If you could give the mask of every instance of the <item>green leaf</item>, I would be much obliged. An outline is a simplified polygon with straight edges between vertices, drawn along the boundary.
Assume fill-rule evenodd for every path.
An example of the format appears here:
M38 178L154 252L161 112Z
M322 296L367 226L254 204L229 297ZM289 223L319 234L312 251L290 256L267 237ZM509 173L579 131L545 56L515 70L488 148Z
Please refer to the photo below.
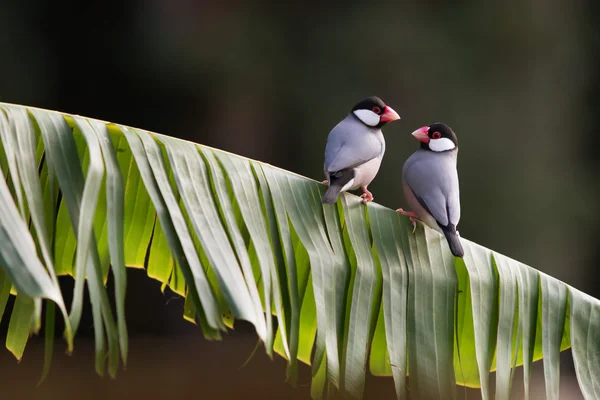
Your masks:
M376 264L372 254L367 223L366 222L364 205L354 197L344 195L341 200L343 208L344 218L349 238L356 260L356 268L353 274L351 286L353 290L348 292L348 302L350 306L350 312L348 316L346 339L344 389L354 397L361 398L364 390L365 368L367 361L369 346L371 342L380 301L381 289L380 271L376 268Z
M261 279L263 286L265 312L268 317L266 321L267 327L266 345L267 353L271 353L274 335L272 321L269 317L271 313L272 302L275 301L275 312L282 331L282 339L285 352L289 355L289 346L287 342L286 324L281 305L281 292L278 275L275 265L275 259L271 247L265 219L261 207L256 183L250 163L240 158L228 157L225 152L214 151L215 155L221 164L230 182L236 199L241 211L242 217L256 251L257 258L261 271Z
M407 322L408 279L408 268L404 252L397 245L406 234L404 226L400 223L398 213L373 204L369 209L369 217L373 239L382 270L383 276L383 309L387 350L391 372L394 380L397 397L401 399L406 397L406 391L405 378L407 374L407 368L406 364L407 356L406 348L407 340L405 327Z
M496 392L495 399L509 399L512 380L511 370L512 364L512 355L514 354L515 346L513 342L513 333L518 317L517 302L518 298L517 294L518 290L517 286L518 282L515 277L516 272L511 260L501 257L496 256L494 259L496 263L500 281L499 298L499 319L497 339L496 380Z
M164 283L162 290L164 292L165 285L168 283L174 269L174 259L169 252L174 251L170 248L170 244L159 220L158 219L155 223L149 254L147 271L147 275ZM168 227L167 230L173 229L172 227Z
M562 339L565 321L567 306L567 289L566 285L551 278L544 274L540 274L541 293L543 326L545 327L543 335L544 371L546 386L546 397L550 400L559 398L560 369L560 344Z
M38 110L32 110L41 131L46 151L46 160L55 172L68 210L71 223L74 232L79 221L79 210L84 183L84 179L74 139L71 130L63 117L59 114L52 114L44 113ZM70 321L73 332L77 331L81 315L83 302L83 290L84 278L76 281L70 315ZM77 261L77 276L85 277L85 265L87 252L92 252L89 239L87 248L81 247L80 255ZM91 230L90 219L88 215L84 220L88 223L88 235ZM67 234L63 231L63 237Z
M108 366L109 374L114 377L117 371L119 359L118 334L108 297L103 282L103 274L101 268L101 263L95 241L93 226L94 220L81 213L81 208L92 215L95 214L101 185L105 170L98 138L96 133L90 122L79 117L74 117L74 121L83 134L89 149L90 161L80 203L77 199L73 199L69 207L73 208L72 214L79 217L76 230L78 238L78 245L76 253L77 277L87 276L94 324L96 351L96 369L99 374L103 373L104 367L106 347L104 333L108 341ZM90 258L92 270L86 274L85 264ZM80 250L83 246L86 251ZM79 282L83 279L79 279L75 282Z
M7 172L5 175L9 176L11 180L13 189L13 196L16 197L16 202L23 218L26 217L25 203L23 199L23 195L21 187L19 172L17 161L19 152L17 147L16 138L17 135L12 131L16 128L10 124L4 112L0 112L0 138L3 143L6 158ZM8 109L7 112L14 111L14 109Z
M246 284L251 299L249 304L254 307L254 315L253 319L258 335L263 342L267 343L267 322L266 322L257 285L254 278L251 262L244 240L243 236L237 224L233 205L228 193L227 186L226 177L215 156L211 151L205 151L200 148L200 153L205 160L208 171L211 186L210 189L214 192L215 200L218 204L219 217L224 221L224 229L234 250Z
M494 273L491 251L475 244L467 243L464 260L456 260L465 266L469 276L469 286L471 298L471 304L466 306L472 306L473 330L479 379L483 400L489 399L489 392L488 379L494 353L497 322L497 279ZM463 248L466 241L463 239ZM464 356L461 360L466 361Z
M586 400L596 399L600 398L600 352L599 348L600 338L600 301L589 296L573 288L569 288L569 296L571 304L570 313L572 345L573 357L578 380L584 396Z
M123 180L111 138L106 125L96 122L93 125L106 167L106 200L107 206L108 240L110 258L115 284L115 291L119 344L124 365L127 363L128 343L125 315L125 301L127 281L125 265L124 244L124 187Z
M5 311L8 300L10 296L12 285L7 274L2 270L0 270L0 321L1 321Z
M203 245L203 250L216 274L220 287L226 298L227 302L235 317L255 323L256 315L246 284L224 229L221 224L211 192L206 167L197 149L193 144L175 142L171 139L162 138L164 144L168 144L167 151L180 194L192 223L195 234ZM177 151L177 155L173 155L174 151Z
M6 340L6 346L8 350L12 352L15 357L19 360L22 358L26 344L33 326L34 320L34 303L32 299L22 295L19 295L15 301L12 312Z
M428 399L447 398L455 398L455 375L453 366L454 334L454 309L457 280L453 257L448 248L444 238L436 232L420 225L414 235L408 231L412 229L404 218L406 234L402 236L405 245L409 276L407 315L407 329L409 384L411 392L418 398Z
M217 330L225 328L220 319L220 312L212 289L209 285L204 270L201 265L186 223L177 202L164 167L164 161L157 144L149 133L141 131L134 132L124 127L125 132L147 189L153 202L170 248L190 285L193 298L200 316L200 322L206 335L210 337L218 337Z
M269 238L275 257L276 272L281 290L281 298L283 313L285 320L278 330L275 340L279 340L280 349L288 361L287 377L295 387L297 376L297 361L298 351L300 306L298 296L297 271L293 253L293 244L285 216L281 214L281 210L277 211L265 176L260 163L254 162L252 166L253 172L258 183L263 213L268 222ZM283 221L283 225L277 221Z
M340 368L340 360L338 338L340 338L337 323L343 310L338 308L335 301L336 295L335 288L337 283L334 271L339 267L341 255L335 256L329 244L322 216L322 208L319 197L315 197L313 191L315 184L293 175L284 175L280 170L270 167L264 166L263 169L269 181L277 182L289 218L294 229L308 254L312 271L312 277L317 315L318 326L322 327L327 356L327 377L337 387L339 386ZM311 193L310 197L300 195L307 192Z
M523 366L524 382L524 395L526 400L529 399L529 386L531 375L531 366L533 359L535 345L536 329L536 324L538 316L538 303L539 293L538 289L539 279L539 275L534 271L520 264L517 272L517 276L519 304L519 329L522 333L522 349L521 353Z
M27 226L21 217L19 210L15 204L5 181L0 180L0 224L0 263L18 292L30 297L45 297L58 303L62 302L62 296L59 290L54 284L37 256L35 244Z
M48 227L48 219L45 215L45 207L40 178L38 174L39 163L43 149L41 138L37 138L32 123L26 110L17 108L7 110L9 118L12 122L19 134L14 137L16 145L14 149L17 155L17 164L23 191L25 195L29 212L34 229L36 246L42 255L47 270L54 286L58 291L59 285L53 263L50 232L54 230ZM65 334L70 352L72 348L72 332L66 308L62 300L57 303L65 321ZM36 303L36 322L39 323L41 312L41 303ZM52 203L50 210L55 211Z
M207 339L220 339L220 331L234 326L233 318L250 320L269 355L273 349L288 360L288 379L295 385L299 361L313 366L312 398L343 396L362 397L367 366L373 375L393 377L397 398L456 398L456 383L481 389L483 399L490 399L489 372L496 370L495 398L511 398L514 369L523 364L525 395L528 399L532 362L543 357L548 398L558 398L560 370L559 352L573 345L573 357L579 383L586 399L598 398L600 387L599 325L600 302L555 279L464 239L465 259L453 258L442 235L420 224L414 234L407 218L374 202L365 207L357 197L344 193L336 205L321 204L324 185L269 165L174 138L94 120L20 106L0 105L0 308L0 317L10 317L7 347L21 358L29 335L40 331L42 298L49 299L45 318L46 354L42 378L47 375L53 347L56 304L67 322L65 334L70 351L70 327L75 333L81 317L86 281L92 306L96 348L96 372L103 374L107 359L109 375L115 376L121 358L125 364L128 350L125 308L127 293L125 266L147 269L149 275L185 298L184 319L198 323ZM68 313L55 276L63 274L75 278L74 299ZM114 299L110 298L105 286L109 272L114 276ZM9 316L4 313L10 294L18 296Z
M42 374L38 383L38 385L42 383L48 375L50 370L54 346L55 334L55 304L52 302L46 302L45 334L45 340L44 363Z
M58 287L48 274L38 257L34 241L24 220L22 195L18 194L18 200L21 205L21 212L19 212L5 180L0 181L0 234L0 266L4 266L7 276L3 284L2 293L0 297L3 312L6 302L6 291L9 286L7 279L16 287L17 291L23 295L34 298L46 297L62 305L62 296ZM18 153L17 144L13 141L12 128L2 111L0 115L0 131L4 132L0 135L6 152L12 151L12 161L7 163L11 169L13 178L13 183L17 193L21 193L19 182L17 163L15 158ZM21 120L25 119L21 115Z

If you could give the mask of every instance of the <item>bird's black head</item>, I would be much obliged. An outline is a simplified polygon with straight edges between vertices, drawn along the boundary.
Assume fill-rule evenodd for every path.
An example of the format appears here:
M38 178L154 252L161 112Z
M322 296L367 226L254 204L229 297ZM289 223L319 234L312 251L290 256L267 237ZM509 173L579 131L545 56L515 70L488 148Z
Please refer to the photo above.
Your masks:
M422 149L438 152L442 152L454 150L458 148L458 142L457 137L453 130L448 126L442 123L435 123L428 126L421 127L413 132L412 135L420 141Z
M385 104L381 99L375 96L371 96L361 101L352 108L352 112L361 122L370 127L380 128L387 123L395 120L400 119L399 115L390 107Z

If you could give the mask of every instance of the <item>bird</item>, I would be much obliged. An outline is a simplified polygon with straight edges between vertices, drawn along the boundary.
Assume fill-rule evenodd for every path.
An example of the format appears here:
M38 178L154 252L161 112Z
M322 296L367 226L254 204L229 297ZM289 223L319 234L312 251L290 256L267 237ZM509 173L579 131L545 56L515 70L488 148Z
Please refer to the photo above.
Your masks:
M373 195L367 188L375 177L380 167L385 150L385 141L381 130L384 125L392 121L400 119L399 115L379 98L373 95L361 101L354 106L349 114L330 131L325 148L324 163L324 172L326 179L323 183L329 185L322 199L323 204L332 204L336 202L340 192L361 188L363 193L361 197L364 204L374 199Z
M457 229L461 214L457 165L458 141L456 134L450 127L442 123L435 123L415 130L412 135L421 142L420 148L409 157L404 164L402 171L402 183L405 199L413 211L405 211L401 208L396 211L408 216L413 224L413 233L416 226L415 220L420 220L430 227L444 234L453 255L457 257L464 257L464 252Z

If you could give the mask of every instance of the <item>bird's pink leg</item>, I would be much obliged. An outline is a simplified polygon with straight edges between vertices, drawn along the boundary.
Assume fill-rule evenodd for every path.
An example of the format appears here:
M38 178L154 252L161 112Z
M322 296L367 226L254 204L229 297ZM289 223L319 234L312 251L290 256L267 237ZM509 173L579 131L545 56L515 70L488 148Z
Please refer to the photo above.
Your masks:
M368 202L373 201L374 198L371 192L367 190L367 187L365 186L361 187L363 193L360 197L363 199L362 201L365 206Z
M413 226L413 230L412 233L414 233L416 229L416 221L419 220L417 214L414 212L410 211L406 211L401 208L395 210L403 215L408 216Z
M328 180L325 180L320 183L327 185L329 183Z

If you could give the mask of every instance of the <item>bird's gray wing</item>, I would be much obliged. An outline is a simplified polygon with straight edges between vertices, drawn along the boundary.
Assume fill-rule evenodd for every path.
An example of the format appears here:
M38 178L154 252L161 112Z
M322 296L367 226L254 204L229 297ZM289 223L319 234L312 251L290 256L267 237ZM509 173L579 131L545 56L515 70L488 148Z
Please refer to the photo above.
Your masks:
M436 220L442 226L457 225L460 219L460 205L458 176L455 159L450 155L425 152L415 152L407 161L403 169L403 180L411 189L421 204Z
M382 145L376 137L362 124L356 121L349 121L347 118L331 130L329 135L325 150L325 170L332 172L338 171L360 165L380 155L382 151Z

